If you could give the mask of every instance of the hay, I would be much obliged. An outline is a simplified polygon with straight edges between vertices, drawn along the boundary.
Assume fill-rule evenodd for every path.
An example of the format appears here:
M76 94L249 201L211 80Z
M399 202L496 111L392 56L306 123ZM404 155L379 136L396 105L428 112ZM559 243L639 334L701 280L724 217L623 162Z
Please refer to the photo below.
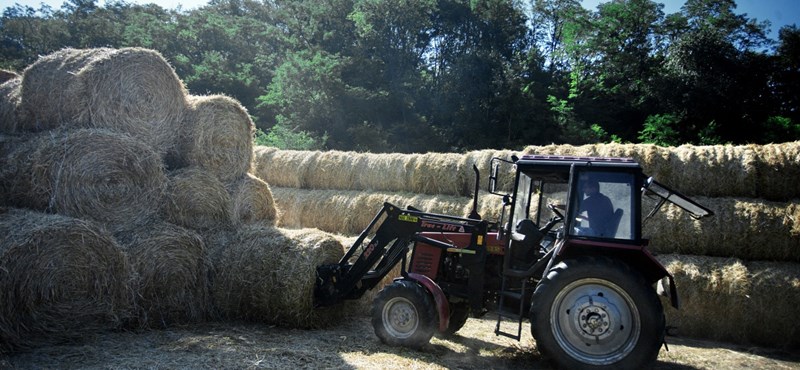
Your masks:
M758 262L747 263L737 259L679 255L664 255L657 257L675 277L682 306L680 310L666 308L668 325L677 326L679 335L738 343L762 345L789 349L800 348L800 326L794 318L800 299L800 263Z
M0 352L81 339L88 335L119 327L133 315L133 294L131 285L134 277L128 262L112 237L93 223L63 216L43 214L30 211L10 209L0 213L0 275Z
M16 72L8 70L2 69L0 69L0 84L2 84L6 82L7 81L21 77Z
M764 145L757 147L756 152L759 159L754 165L757 174L755 186L757 195L762 198L774 200L787 200L800 198L800 187L797 182L800 177L800 141L796 141L788 143Z
M21 78L17 77L4 82L0 84L0 133L11 134L15 134L20 131L19 127L25 125L24 121L28 118L21 106Z
M343 247L331 236L317 230L285 230L268 226L245 226L240 229L214 262L215 274L212 286L212 292L217 309L224 318L254 321L286 326L307 328L322 326L342 312L334 307L326 310L313 309L313 293L316 277L316 267L322 264L337 262L343 255Z
M188 103L189 109L183 121L177 152L168 167L173 168L180 168L189 166L201 168L212 173L224 182L232 181L241 177L250 171L253 160L253 143L254 125L245 108L237 101L229 97L220 95L210 96L188 96Z
M660 147L648 144L599 144L579 146L563 145L533 146L525 148L523 154L540 154L586 156L630 157L640 163L647 174L687 195L715 197L752 197L778 201L785 201L800 197L800 187L796 186L794 179L800 176L800 141L780 144L731 146L727 145L704 146L684 145L677 147Z
M643 226L643 236L651 238L650 249L660 253L674 253L739 258L745 260L769 260L795 262L800 262L800 205L799 201L785 202L772 202L753 199L731 198L714 198L696 197L695 200L714 211L714 216L706 219L698 220L692 219L686 212L675 206L667 205ZM650 210L652 202L644 202L644 212Z
M256 152L258 153L256 168L257 169L256 176L262 179L272 186L288 187L295 188L304 188L308 187L307 178L307 173L320 152L312 151L281 150L273 151L261 150Z
M209 264L206 248L199 234L169 223L158 221L146 225L134 231L115 235L121 247L127 251L134 269L138 274L136 290L138 294L138 306L140 310L141 325L147 327L166 327L170 325L200 322L206 319L210 309L210 299L208 289L208 276Z
M305 172L307 179L305 182L309 188L316 189L351 189L353 185L355 177L359 170L354 164L358 154L353 152L327 151L314 156L314 160Z
M393 192L408 191L409 186L413 183L412 177L416 167L416 161L420 158L421 154L410 154L388 153L384 154L362 153L355 160L355 177L353 186L347 188L350 190L368 190Z
M10 205L93 220L101 223L113 231L129 223L138 223L154 215L163 196L166 181L160 157L149 146L129 136L102 130L81 129L72 131L49 131L34 135L12 149L3 159L10 165L0 172L0 183L7 191Z
M229 208L232 202L231 198L222 182L209 172L198 168L185 168L169 172L166 195L161 210L161 215L169 222L195 230L210 229L230 226L231 214Z
M97 49L65 49L40 58L24 71L22 87L22 106L33 115L29 130L34 131L62 126L104 128L128 134L151 145L160 153L164 153L174 144L181 120L186 108L186 90L172 68L157 51L139 48L112 49L101 48Z
M227 188L231 197L230 210L231 223L235 226L257 223L270 224L274 224L278 217L278 214L269 185L265 182L251 174L247 174L246 176L232 183L228 184Z
M313 190L273 187L272 189L276 204L281 211L279 226L291 228L317 228L328 232L354 235L358 234L367 226L382 207L384 202L389 202L399 207L413 206L424 211L461 217L465 217L472 208L471 198L440 195L433 195L402 193L325 190ZM479 212L486 219L492 220L498 218L502 199L496 196L485 196L480 199Z

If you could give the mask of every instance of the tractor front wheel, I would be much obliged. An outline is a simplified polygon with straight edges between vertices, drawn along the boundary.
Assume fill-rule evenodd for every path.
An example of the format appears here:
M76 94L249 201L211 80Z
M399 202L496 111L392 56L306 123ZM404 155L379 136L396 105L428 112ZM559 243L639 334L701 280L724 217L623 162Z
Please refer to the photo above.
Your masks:
M438 324L438 318L433 300L425 288L411 280L399 280L388 285L380 291L374 301L372 309L372 324L376 334L383 343L418 348L428 343Z
M636 369L649 367L656 359L663 340L665 324L661 302L652 287L647 285L641 275L623 263L612 259L597 257L583 257L563 261L552 268L534 291L531 309L531 330L540 351L557 363L559 367L573 369Z

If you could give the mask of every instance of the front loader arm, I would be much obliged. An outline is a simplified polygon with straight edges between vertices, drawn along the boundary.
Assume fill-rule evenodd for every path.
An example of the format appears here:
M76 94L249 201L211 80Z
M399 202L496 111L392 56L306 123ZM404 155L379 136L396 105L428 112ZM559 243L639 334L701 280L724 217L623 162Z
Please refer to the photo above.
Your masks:
M400 261L405 259L411 243L419 241L444 249L453 247L452 245L418 235L424 231L453 231L467 233L483 233L485 238L487 222L478 220L428 213L409 208L404 210L389 203L384 203L383 207L337 264L324 265L317 267L317 280L315 292L315 305L320 306L332 305L346 299L358 299L368 290L376 286ZM362 246L369 235L374 235L366 246ZM484 227L476 227L480 223Z

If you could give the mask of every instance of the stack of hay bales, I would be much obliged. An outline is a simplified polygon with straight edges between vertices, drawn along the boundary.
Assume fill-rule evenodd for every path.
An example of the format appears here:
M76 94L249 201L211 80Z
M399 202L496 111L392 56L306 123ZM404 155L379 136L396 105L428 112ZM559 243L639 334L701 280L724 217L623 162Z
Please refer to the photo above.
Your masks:
M172 68L157 51L135 48L103 49L66 49L40 58L20 75L10 73L0 87L0 229L4 236L0 248L0 352L77 338L87 333L124 327L153 327L223 318L264 320L270 323L305 327L322 324L310 307L317 263L337 261L343 254L343 246L325 233L311 229L301 235L274 226L278 214L269 185L253 175L253 123L243 106L227 96L190 96ZM248 283L255 278L241 271L263 274L285 273L255 288ZM244 306L229 301L223 291L241 301L268 300L269 305ZM288 291L309 293L303 302L284 299ZM230 257L247 253L270 257L238 259Z
M326 231L354 235L366 226L385 201L404 207L409 205L431 212L465 216L471 208L470 196L474 184L473 163L480 169L484 189L493 157L508 159L514 154L631 157L641 164L647 174L693 198L716 213L711 219L695 220L675 206L667 205L644 225L643 233L650 241L650 250L656 252L676 278L684 306L682 310L666 309L668 321L685 335L744 343L796 348L800 345L800 327L787 314L800 304L800 188L795 183L800 176L800 141L780 144L732 146L728 145L663 147L641 144L552 145L527 147L520 152L505 150L483 150L464 153L387 154L279 150L265 147L255 147L255 173L271 184L275 201L282 212L279 224L288 227L318 227ZM483 193L479 210L485 219L499 219L500 198ZM747 310L749 315L738 320L719 320L720 307L712 307L716 301ZM497 187L509 192L515 179L507 173L502 175ZM348 173L335 181L326 178L337 172ZM644 207L652 206L653 202L644 201ZM707 302L704 297L716 297Z

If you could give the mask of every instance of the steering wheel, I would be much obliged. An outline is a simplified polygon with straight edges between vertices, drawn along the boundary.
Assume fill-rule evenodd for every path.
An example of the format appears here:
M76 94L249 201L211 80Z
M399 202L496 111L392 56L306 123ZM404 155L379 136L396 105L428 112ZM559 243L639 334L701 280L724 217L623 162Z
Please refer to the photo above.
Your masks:
M554 204L547 204L548 208L560 219L564 219L564 218L563 214L559 211L558 207Z

